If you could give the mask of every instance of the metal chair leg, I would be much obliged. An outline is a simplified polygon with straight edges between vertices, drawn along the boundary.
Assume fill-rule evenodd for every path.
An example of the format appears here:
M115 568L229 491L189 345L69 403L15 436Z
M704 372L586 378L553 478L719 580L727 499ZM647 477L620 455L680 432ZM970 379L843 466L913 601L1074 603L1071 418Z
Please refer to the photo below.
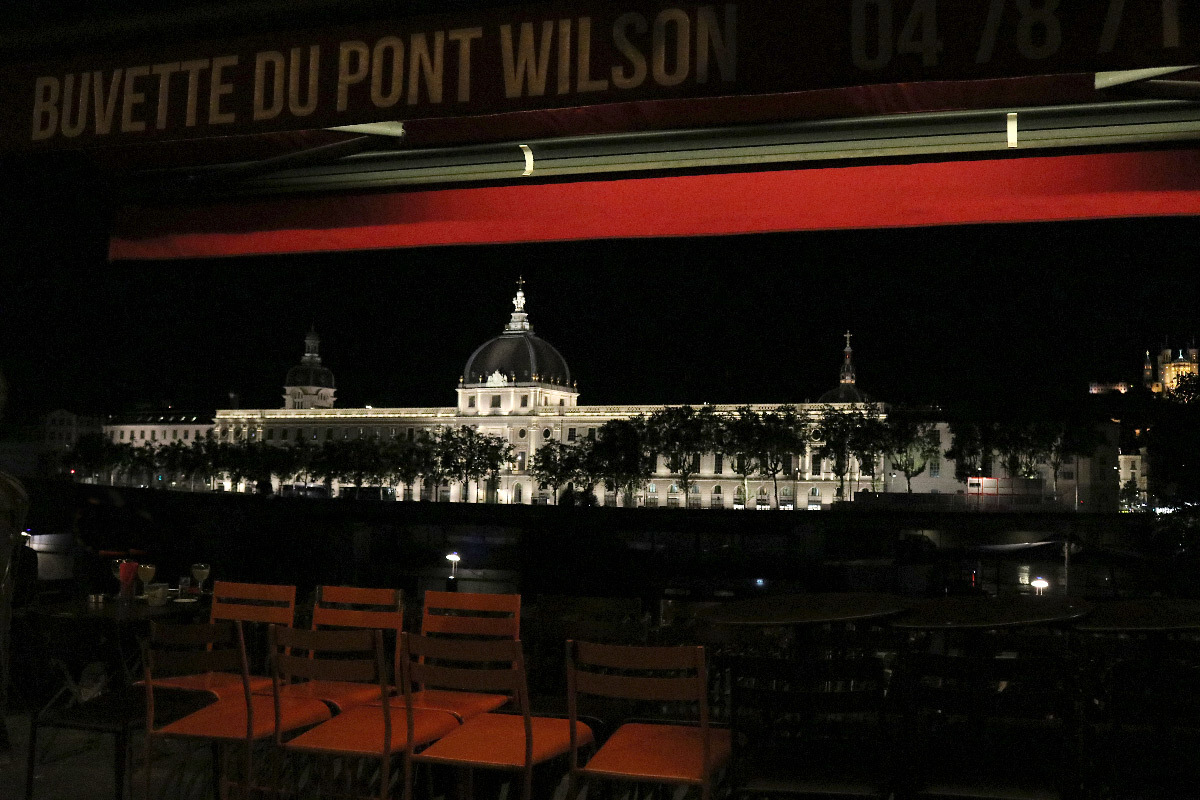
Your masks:
M32 800L34 789L34 781L36 766L37 736L37 712L32 712L30 720L30 730L28 746L26 781L25 800Z
M114 794L115 800L125 800L126 795L125 788L126 774L129 757L128 748L128 731L122 731L114 734Z

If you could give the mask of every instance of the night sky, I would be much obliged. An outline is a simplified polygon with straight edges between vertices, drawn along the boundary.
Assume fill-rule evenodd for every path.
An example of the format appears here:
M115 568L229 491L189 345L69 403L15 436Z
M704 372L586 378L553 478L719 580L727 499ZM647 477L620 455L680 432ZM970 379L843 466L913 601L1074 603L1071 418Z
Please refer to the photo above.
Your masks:
M237 391L243 407L280 407L284 374L299 360L310 324L321 334L321 355L337 378L339 406L451 405L462 368L475 346L500 333L509 316L517 276L524 275L533 330L564 353L585 403L797 402L815 398L836 384L845 329L851 329L860 388L877 399L955 407L1051 406L1085 395L1089 380L1138 382L1144 349L1186 346L1200 331L1196 266L1200 259L1200 221L1190 218L478 247L462 247L184 262L107 264L104 259L105 216L86 181L71 191L43 189L33 177L8 175L0 250L5 284L0 301L0 366L10 383L7 422L30 421L51 408L111 413L145 402L212 412Z

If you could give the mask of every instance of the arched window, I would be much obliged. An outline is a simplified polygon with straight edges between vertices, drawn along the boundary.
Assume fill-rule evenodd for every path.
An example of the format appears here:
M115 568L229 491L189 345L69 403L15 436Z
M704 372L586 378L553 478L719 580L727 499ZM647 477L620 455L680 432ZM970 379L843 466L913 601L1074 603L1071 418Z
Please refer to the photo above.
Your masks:
M657 492L657 489L655 484L651 483L652 484L649 484L647 489L648 493L649 493L653 494Z
M700 495L700 486L693 484L690 488L690 494L696 495Z
M669 493L678 493L679 489L677 485L673 483L669 485Z
M718 485L713 487L712 494L715 496L722 496L722 487Z
M519 504L523 503L523 489L521 484L515 484L513 488L513 504Z
M809 493L810 497L820 497L820 489L817 487L812 487Z
M782 487L780 491L781 496L785 498L792 498L792 487Z

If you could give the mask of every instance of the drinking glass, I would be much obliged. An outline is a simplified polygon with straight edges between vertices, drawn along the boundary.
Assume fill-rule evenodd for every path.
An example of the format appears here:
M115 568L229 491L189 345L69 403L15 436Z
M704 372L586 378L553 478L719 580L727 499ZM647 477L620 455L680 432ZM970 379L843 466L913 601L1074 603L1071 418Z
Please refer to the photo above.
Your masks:
M138 577L142 584L143 594L146 594L146 588L153 579L156 572L156 566L152 564L139 564L137 572Z
M197 591L202 591L203 584L210 574L210 565L203 563L196 563L191 566L192 575L196 582Z

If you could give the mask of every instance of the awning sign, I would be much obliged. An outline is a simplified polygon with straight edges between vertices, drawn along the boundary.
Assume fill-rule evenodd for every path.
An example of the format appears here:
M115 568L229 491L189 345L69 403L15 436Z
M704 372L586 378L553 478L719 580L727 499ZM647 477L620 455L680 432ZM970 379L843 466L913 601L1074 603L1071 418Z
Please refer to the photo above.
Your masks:
M760 94L863 84L1099 71L1200 62L1200 4L1173 0L870 0L743 1L726 3L596 2L591 6L530 6L364 24L344 28L151 47L134 52L81 56L5 70L0 76L0 144L9 149L73 147L365 123L673 98Z

